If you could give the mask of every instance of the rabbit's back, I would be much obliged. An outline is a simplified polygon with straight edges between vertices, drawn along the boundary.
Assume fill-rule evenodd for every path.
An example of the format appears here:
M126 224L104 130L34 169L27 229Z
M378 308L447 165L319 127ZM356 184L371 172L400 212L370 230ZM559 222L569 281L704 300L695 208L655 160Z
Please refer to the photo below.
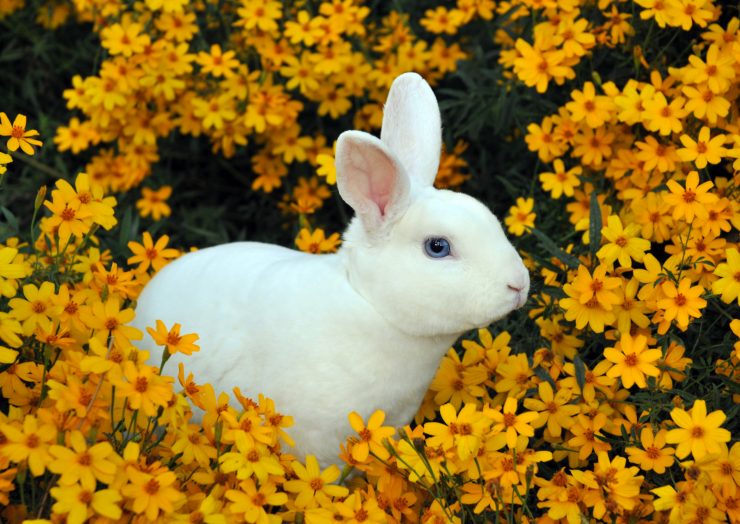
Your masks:
M294 417L296 426L290 432L299 450L310 449L325 463L336 461L339 443L351 432L347 420L349 411L358 411L364 418L380 407L387 410L390 424L402 425L411 418L420 402L440 355L438 351L428 351L429 341L408 336L395 330L353 289L346 276L341 255L309 255L273 245L244 242L214 247L186 255L161 270L147 286L139 298L135 325L143 330L161 320L170 328L175 322L182 324L182 333L199 333L201 350L189 356L175 354L166 365L165 373L175 374L179 362L184 362L186 373L193 370L196 383L211 383L217 391L228 391L238 386L243 394L256 398L260 392L273 399L279 411ZM161 358L161 351L146 334L140 346L153 352L150 363L156 366ZM407 365L399 366L398 351L407 352ZM436 341L440 347L452 341ZM418 373L425 375L417 379L411 378Z

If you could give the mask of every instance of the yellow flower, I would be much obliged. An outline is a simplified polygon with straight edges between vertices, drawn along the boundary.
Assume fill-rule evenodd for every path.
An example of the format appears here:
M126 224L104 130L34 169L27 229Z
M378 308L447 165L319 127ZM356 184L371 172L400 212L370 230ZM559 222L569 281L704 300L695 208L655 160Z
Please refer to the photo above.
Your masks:
M676 448L676 457L683 458L691 453L696 460L701 459L708 453L718 453L721 449L719 443L725 443L731 440L731 435L729 431L720 427L727 417L722 410L717 410L707 414L705 401L699 399L694 402L692 409L688 411L675 407L670 414L677 428L669 431L666 436L666 442L679 445Z
M234 71L239 65L239 61L235 58L236 54L235 51L230 50L224 53L221 51L221 46L217 44L212 44L209 52L200 52L194 60L200 65L203 73L210 74L215 77L223 77L227 78L234 75Z
M132 55L141 53L151 42L150 37L146 34L142 34L143 26L138 23L129 21L125 21L121 23L116 23L103 28L100 34L101 40L101 45L109 51L113 55L120 54L125 57L131 57Z
M184 427L176 429L176 439L171 447L172 453L177 454L182 454L181 459L184 464L191 464L195 462L203 467L208 468L212 459L216 458L217 454L216 448L210 443L208 439L203 433L200 427L192 424L188 424Z
M672 14L671 5L669 1L663 0L635 0L636 4L644 8L640 13L640 19L647 20L653 17L660 28L664 28L667 24L671 24L673 19Z
M664 311L664 319L667 324L675 319L679 328L683 331L687 329L690 317L699 318L701 315L700 309L706 308L707 302L699 296L704 292L704 288L699 285L692 287L690 278L683 278L679 283L678 288L672 281L667 281L662 284L661 288L666 297L658 301L657 306Z
M35 331L37 326L47 330L51 328L52 318L56 317L62 309L54 304L55 293L54 284L51 282L44 282L38 287L33 284L27 284L23 286L23 296L26 298L12 298L9 302L11 316L22 323L22 332L24 336L29 336Z
M483 412L477 411L475 404L466 404L457 414L453 404L445 404L438 409L444 423L430 422L424 424L424 433L431 436L425 440L430 447L441 447L445 450L456 450L457 455L460 459L465 460L476 455L482 443L484 435L490 426L490 422Z
M685 162L693 162L698 169L703 169L708 164L717 164L721 162L722 158L728 155L728 151L722 147L726 139L725 135L718 135L713 138L710 137L710 129L704 126L700 129L697 142L687 135L681 135L680 140L685 147L677 150L678 156Z
M714 276L720 277L712 283L712 292L720 296L722 301L729 304L736 299L740 305L740 253L737 248L733 248L726 249L726 262L718 264L714 271Z
M278 491L274 482L260 483L259 488L252 477L239 483L239 489L229 489L224 495L230 502L228 508L230 513L238 515L246 522L262 524L278 524L282 521L279 516L268 512L270 506L282 506L289 500L286 494Z
M336 171L335 160L333 156L329 154L318 154L315 161L318 163L317 174L325 179L327 184L336 185Z
M611 97L595 94L595 88L593 82L586 82L582 91L574 90L570 93L573 100L565 105L575 122L585 121L588 126L595 129L600 127L606 122L610 120L616 107Z
M0 296L13 297L16 293L17 285L16 280L21 279L29 275L30 271L22 256L18 257L18 249L11 247L0 247Z
M550 191L552 198L559 198L564 194L570 197L574 195L574 188L579 186L581 182L577 175L582 175L582 166L575 166L569 170L566 170L563 161L559 159L555 159L553 163L554 172L546 172L539 174L539 178L545 191Z
M137 514L144 514L150 522L157 520L161 513L168 515L172 513L186 501L184 495L177 487L177 478L175 473L167 470L151 474L142 472L132 467L127 467L127 472L129 483L121 488L120 493L129 500L133 512Z
M167 330L166 325L160 320L156 320L156 330L147 326L147 331L151 336L155 343L161 346L165 346L170 355L179 352L189 356L194 352L199 351L200 347L194 344L200 337L196 334L192 334L180 335L181 324L175 323L171 329Z
M721 52L719 46L711 44L707 52L706 61L704 61L698 56L693 54L688 57L689 64L685 69L683 73L683 82L693 84L700 84L706 82L710 90L716 94L726 93L735 77L735 71L733 65L735 61L731 54Z
M97 481L107 484L112 484L115 475L118 458L109 442L103 441L88 447L84 437L80 431L72 431L69 435L69 446L54 445L50 447L49 452L55 458L48 466L50 471L60 475L59 483L63 485L71 485L79 482L82 488L93 491Z
M293 480L286 481L283 486L286 491L297 494L295 501L296 506L300 509L304 509L316 507L320 499L328 500L333 497L341 498L347 496L349 491L346 487L335 484L342 471L334 463L321 472L317 459L312 455L307 455L304 465L296 461L292 462L292 468L298 478Z
M538 385L538 398L528 398L524 399L523 404L526 409L538 412L538 418L531 423L534 428L546 426L548 436L557 437L561 435L563 428L567 429L572 425L574 416L579 412L578 406L569 403L573 395L572 390L565 388L558 389L556 395L548 382L544 381Z
M21 427L11 423L0 424L0 430L6 441L0 450L0 457L4 457L15 463L20 463L27 461L29 469L33 476L41 476L53 459L49 452L51 444L55 442L57 434L57 430L53 425L40 421L35 415L25 415Z
M370 452L383 458L387 457L388 453L384 445L384 441L394 435L396 431L393 427L381 426L385 418L385 413L380 410L376 410L370 417L366 425L359 414L353 411L348 416L351 427L359 436L359 441L353 444L351 450L351 455L353 459L360 463L365 462L368 458Z
M544 93L547 89L550 80L554 80L559 85L563 84L566 79L571 79L575 77L575 73L571 66L566 65L566 58L563 51L555 50L544 50L538 49L522 39L517 39L515 46L521 57L514 59L514 71L525 84L530 87L535 87L538 93Z
M129 408L136 410L140 409L145 416L156 416L158 408L167 406L172 396L172 377L156 375L154 368L145 364L137 366L134 362L126 361L123 364L123 376L114 378L113 382L116 387L116 395L127 402Z
M7 170L7 167L4 165L10 163L13 161L13 157L6 153L2 152L0 152L0 175L4 174Z
M550 162L553 158L558 157L566 151L567 147L567 143L556 136L553 130L554 120L547 117L543 119L541 126L533 122L527 126L527 134L525 138L529 150L537 152L541 161L546 162Z
M633 223L624 228L618 215L610 215L608 218L608 225L602 229L601 233L603 238L609 241L597 251L597 256L607 264L611 265L614 261L618 260L620 265L625 268L631 268L633 259L638 262L642 261L646 251L650 249L650 242L637 236L641 228L638 224Z
M236 472L237 479L242 480L254 476L263 484L270 475L282 476L284 471L278 459L265 444L256 441L250 437L243 431L236 431L235 436L235 449L220 456L219 460L223 473Z
M211 128L217 130L222 130L226 124L234 120L237 116L233 97L228 94L214 95L208 99L196 98L192 100L193 108L193 114L202 120L203 127L207 129Z
M140 216L145 218L151 215L153 220L157 221L164 217L169 217L171 213L171 209L166 202L171 195L173 187L164 185L155 191L147 187L143 187L141 191L142 198L136 202L136 206L139 211Z
M162 236L154 243L150 233L145 230L142 237L143 245L130 240L127 245L134 255L128 258L127 263L130 264L138 263L137 272L142 273L146 272L150 266L155 272L159 270L180 254L177 249L166 247L170 238L166 235Z
M421 25L428 31L432 33L439 34L445 33L449 35L453 35L457 33L460 27L464 22L464 14L458 9L448 9L442 6L439 6L434 9L429 9L425 11L424 16L420 21Z
M518 401L514 398L508 396L501 411L490 409L486 409L486 414L492 419L493 423L491 430L494 434L499 433L504 433L506 437L506 444L511 450L517 447L517 439L519 436L530 437L534 436L534 429L531 424L535 420L540 416L535 412L516 413Z
M16 151L19 147L25 153L32 156L34 152L33 146L41 146L42 142L31 137L37 136L39 132L35 130L26 130L27 120L25 115L18 114L11 125L10 120L4 112L0 112L0 136L10 136L6 147L11 151ZM0 163L9 163L12 159L8 160L6 154L5 160Z
M95 492L95 486L89 487L74 483L70 485L63 485L51 488L50 493L56 501L52 507L52 512L56 515L66 515L65 522L69 524L82 524L87 521L94 515L114 520L120 519L122 512L119 502L123 499L121 495L116 489L103 489Z
M505 219L505 223L509 232L517 236L521 236L528 230L534 228L536 215L533 211L534 201L531 197L526 199L520 197L517 198L516 205L511 207L508 215Z
M620 379L625 388L629 388L636 384L640 388L647 387L645 376L658 377L661 371L654 365L662 355L661 349L647 349L647 338L642 335L638 335L633 338L629 333L624 333L614 347L605 348L603 353L605 358L615 364L607 372L607 376Z
M671 179L667 181L667 185L670 191L664 198L665 202L673 206L673 211L672 215L675 220L683 218L689 222L693 220L694 216L704 219L708 219L708 213L706 206L716 201L718 197L709 191L714 185L712 181L709 181L699 184L699 176L696 171L692 171L687 175L685 187L681 187L675 180Z
M87 326L95 331L94 336L104 343L109 335L120 339L124 342L131 340L138 340L142 338L143 334L137 329L132 326L125 325L134 319L134 310L130 308L120 310L120 302L118 298L114 296L104 302L97 300L90 305L83 308L80 313L80 318Z
M314 254L325 253L335 253L340 242L340 238L339 233L334 233L325 239L325 234L323 230L319 228L314 229L312 233L308 228L302 228L295 240L295 244L301 251Z
M635 447L628 447L625 449L630 461L636 464L644 471L654 471L659 474L663 474L667 468L673 465L675 449L669 447L665 447L667 431L661 428L655 435L651 427L644 427L640 434L640 441L642 449Z
M650 131L657 131L662 135L668 135L672 132L680 132L683 128L681 121L687 115L687 110L683 107L685 99L678 97L668 103L664 93L657 91L652 99L646 100L643 105L645 109L644 113L645 127Z
M706 119L708 123L713 125L717 123L719 117L725 117L729 112L731 104L726 98L713 92L705 82L694 86L684 86L681 91L687 98L685 109L692 112L695 117L699 119Z
M585 460L593 453L598 453L610 450L612 446L602 438L605 436L601 432L607 422L607 416L603 413L599 412L592 418L581 414L577 416L575 423L571 426L570 431L574 436L567 441L568 446L573 449L578 451L578 456L581 460Z
M597 169L605 159L611 157L613 151L611 145L615 139L615 135L605 127L601 127L594 130L588 127L579 131L574 137L574 142L573 157L580 158L582 163L587 166Z

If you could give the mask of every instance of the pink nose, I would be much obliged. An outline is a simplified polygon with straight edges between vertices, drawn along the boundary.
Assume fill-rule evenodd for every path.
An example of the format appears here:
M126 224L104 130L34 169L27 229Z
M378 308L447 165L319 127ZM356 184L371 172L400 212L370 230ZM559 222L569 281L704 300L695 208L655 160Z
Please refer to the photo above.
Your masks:
M510 284L508 284L507 287L513 291L517 292L517 293L522 291L523 287L517 287Z

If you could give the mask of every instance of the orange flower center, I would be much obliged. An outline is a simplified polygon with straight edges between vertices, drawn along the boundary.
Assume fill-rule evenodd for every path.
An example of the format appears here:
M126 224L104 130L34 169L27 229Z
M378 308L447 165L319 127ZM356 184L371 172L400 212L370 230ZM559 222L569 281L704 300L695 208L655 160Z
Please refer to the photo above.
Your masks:
M694 201L696 197L696 193L692 191L688 190L684 192L683 197L684 202L689 203L695 202Z
M28 435L26 439L26 446L29 448L35 448L39 446L40 442L39 436L33 433L29 435Z
M157 258L158 256L158 252L156 249L152 248L147 248L149 249L146 249L145 255L148 259L153 260Z
M507 427L513 427L516 423L517 418L515 414L509 413L504 413L503 420L504 425Z
M690 435L694 438L701 438L703 437L705 432L703 428L699 426L695 426L692 430Z
M189 522L192 524L200 524L204 522L205 522L205 516L199 511L195 511L189 515Z
M135 386L135 390L140 393L143 393L147 391L148 387L148 381L146 377L138 377L136 380Z
M75 211L69 207L65 206L65 208L60 215L63 221L70 221L74 219L75 215Z
M736 282L740 282L740 271L734 274L733 277Z
M603 288L603 284L600 280L596 279L594 279L591 284L590 287L591 289L595 294Z
M309 484L312 490L317 491L321 490L323 487L324 483L322 479L319 478L315 478L311 480Z
M706 153L708 148L707 147L706 143L702 142L698 142L697 145L697 151L699 154L703 154Z
M671 116L671 110L669 106L665 106L661 111L661 116L667 118Z
M111 331L116 329L118 325L118 323L117 319L113 318L108 318L105 323L105 327L106 329Z
M87 505L91 503L93 499L93 496L91 492L87 490L82 490L78 495L78 501L82 503L83 504Z
M89 466L92 462L92 458L89 453L86 451L79 455L76 462L82 466Z
M638 363L638 359L636 355L637 354L631 353L625 356L624 364L631 367L637 365Z
M660 458L661 454L660 449L659 449L654 446L648 446L645 451L647 456L647 457L653 460Z
M251 462L259 462L260 457L259 456L258 452L255 450L251 450L247 455L247 460Z
M361 522L367 520L368 516L368 512L363 508L362 508L355 512L355 513L354 517L356 521Z
M160 486L159 482L155 479L150 479L144 486L143 488L146 493L153 496L154 495L158 493Z
M25 129L23 128L25 127L17 126L13 126L11 132L11 137L18 139L23 138Z
M686 297L682 294L678 293L674 300L677 306L683 306L685 305L687 301Z
M179 344L181 340L181 337L176 334L172 332L169 332L167 338L167 345L173 345L175 346Z
M619 236L615 241L616 244L621 247L624 247L628 242L626 238L622 236Z
M38 314L43 313L46 309L46 304L40 301L35 301L31 304L31 308L34 313Z

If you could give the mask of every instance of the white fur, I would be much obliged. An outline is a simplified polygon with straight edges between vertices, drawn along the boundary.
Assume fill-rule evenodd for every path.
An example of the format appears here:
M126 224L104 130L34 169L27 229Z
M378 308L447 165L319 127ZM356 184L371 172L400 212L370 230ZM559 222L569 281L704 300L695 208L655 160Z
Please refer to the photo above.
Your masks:
M161 270L143 290L137 305L135 325L142 329L159 319L169 326L178 321L186 332L199 333L201 350L189 357L174 356L166 367L172 373L181 360L199 383L210 382L218 390L230 391L236 385L247 395L264 394L274 399L279 410L294 417L296 423L289 431L298 455L314 454L324 464L338 462L339 444L352 434L346 415L355 410L365 419L377 408L387 413L386 425L402 426L412 419L445 351L464 331L492 323L523 304L529 289L529 276L519 256L506 238L497 219L484 205L467 195L432 188L439 161L441 138L439 111L433 92L420 76L408 72L394 81L385 110L381 139L354 130L341 134L337 146L337 183L341 196L357 213L345 233L343 246L336 255L310 255L268 244L240 242L205 249L184 256ZM428 257L423 246L427 237L446 237L452 246L452 255L438 260ZM155 347L149 336L141 343L150 349Z

